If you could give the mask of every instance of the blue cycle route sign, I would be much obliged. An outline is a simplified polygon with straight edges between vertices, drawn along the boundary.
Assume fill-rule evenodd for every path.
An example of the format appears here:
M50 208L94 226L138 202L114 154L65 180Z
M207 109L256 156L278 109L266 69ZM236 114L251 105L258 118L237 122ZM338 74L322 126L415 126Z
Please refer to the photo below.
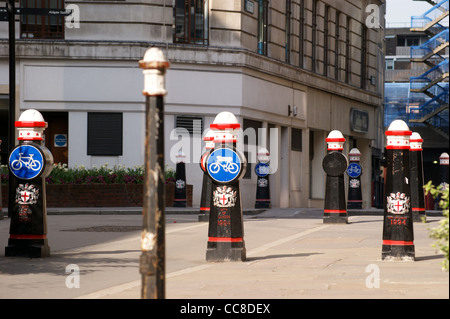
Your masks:
M208 173L212 179L218 182L223 183L228 183L233 181L239 176L242 169L242 162L238 154L233 149L225 148L219 148L221 149L214 150L209 156L207 160L206 166Z
M354 178L356 178L361 175L362 169L360 164L356 163L350 163L347 169L347 173L349 177Z
M255 172L258 177L264 177L268 175L270 171L269 169L269 165L266 163L259 162L255 167Z
M44 165L44 159L42 154L39 149L32 145L20 145L11 152L9 159L9 167L12 173L18 178L27 180L35 178L43 171Z

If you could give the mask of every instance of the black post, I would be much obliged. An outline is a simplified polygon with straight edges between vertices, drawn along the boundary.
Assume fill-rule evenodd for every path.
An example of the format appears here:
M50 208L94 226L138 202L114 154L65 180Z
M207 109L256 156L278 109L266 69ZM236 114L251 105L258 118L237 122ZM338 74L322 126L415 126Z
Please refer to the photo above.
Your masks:
M383 229L382 260L405 261L414 261L415 254L414 243L413 224L411 208L411 193L409 165L410 136L412 133L404 121L400 120L395 120L391 124L385 134L387 138L386 155L386 171L384 219Z
M422 146L423 140L419 134L415 132L413 132L410 139L410 150L409 154L410 158L410 172L411 194L411 205L413 220L414 222L418 222L425 221L426 217L425 206L425 195L423 187L424 185L423 167L422 154Z
M164 166L164 104L163 97L166 93L164 81L166 69L170 66L159 48L150 48L146 53L143 60L139 62L140 67L144 69L144 89L143 93L146 97L145 156L145 171L143 205L143 229L141 243L140 272L142 276L141 298L146 299L165 299L165 189Z
M50 247L48 246L45 178L51 173L53 166L53 157L49 150L43 145L43 132L47 126L41 114L35 110L26 110L15 124L19 131L19 145L11 151L8 164L10 171L14 177L8 182L13 186L13 201L8 204L11 216L9 244L5 249L5 256L10 257L17 256L33 258L41 258L50 256Z
M444 152L440 155L439 160L439 166L440 184L444 187L448 187L449 181L449 154Z
M204 161L211 150L214 149L214 133L211 129L204 138L205 143L206 143L205 147L206 151L202 156L200 160L200 167L203 172L203 177L201 198L200 205L200 211L198 217L198 222L208 222L209 220L211 202L212 192L212 183L211 179L206 172L204 165Z
M362 198L361 181L360 177L362 173L362 168L360 164L360 159L361 155L359 150L357 148L353 148L349 153L349 160L350 164L349 165L346 172L349 177L349 183L348 194L347 209L362 209Z
M236 135L234 130L241 127L234 115L229 112L223 112L218 114L210 128L214 130L214 149L207 155L204 166L208 175L212 180L212 196L211 200L206 257L207 261L246 261L246 253L243 228L243 216L240 189L240 180L245 173L247 164L245 156L236 149Z
M174 192L174 207L186 207L186 177L185 158L185 154L180 150L176 157L177 158L176 169L175 194Z
M348 166L348 161L344 154L342 154L343 146L345 139L340 131L332 130L326 139L329 153L324 157L322 166L327 175L326 180L323 223L329 223L348 224L348 217L346 203L344 179L344 174Z
M444 152L440 155L439 160L439 168L440 182L440 186L444 189L449 189L449 154ZM442 208L440 205L441 195L438 195L435 200L435 209L442 210Z
M271 201L270 197L270 193L269 174L270 173L269 158L270 152L265 148L261 148L257 153L259 163L255 167L255 172L258 177L257 180L257 187L255 204L255 208L270 208Z
M8 22L9 26L9 106L8 141L8 153L11 153L15 146L15 129L14 125L16 117L15 116L16 111L15 107L16 91L16 87L15 66L16 62L15 55L15 0L9 0L7 11L8 9L9 18ZM9 188L8 203L8 216L11 217L12 211L12 204L15 199L15 192L14 185L10 182L14 179L14 175L9 171L9 183L8 190Z

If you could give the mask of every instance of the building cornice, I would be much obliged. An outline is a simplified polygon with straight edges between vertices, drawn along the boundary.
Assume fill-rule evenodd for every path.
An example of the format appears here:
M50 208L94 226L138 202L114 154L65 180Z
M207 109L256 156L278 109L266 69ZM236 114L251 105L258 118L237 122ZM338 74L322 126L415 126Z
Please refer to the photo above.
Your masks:
M228 66L246 68L260 73L266 76L279 78L285 81L292 82L292 86L299 84L311 88L331 93L376 107L382 105L382 96L311 72L289 64L240 48L207 46L185 45L166 43L140 42L130 41L100 41L78 40L18 40L16 42L16 59L86 60L137 61L141 60L148 48L152 46L160 47L164 51L167 58L172 64L190 64L220 66ZM8 40L0 40L0 59L8 57Z

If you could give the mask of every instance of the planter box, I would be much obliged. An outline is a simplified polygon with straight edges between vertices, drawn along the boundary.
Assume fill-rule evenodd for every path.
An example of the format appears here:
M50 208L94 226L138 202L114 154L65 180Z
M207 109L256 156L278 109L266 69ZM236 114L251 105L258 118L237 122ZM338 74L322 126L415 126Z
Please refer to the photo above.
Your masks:
M47 207L142 207L143 189L143 184L54 184L46 186L46 191ZM174 184L166 184L166 207L173 207ZM2 201L3 207L8 207L8 185L2 185ZM187 206L192 207L192 185L187 185Z

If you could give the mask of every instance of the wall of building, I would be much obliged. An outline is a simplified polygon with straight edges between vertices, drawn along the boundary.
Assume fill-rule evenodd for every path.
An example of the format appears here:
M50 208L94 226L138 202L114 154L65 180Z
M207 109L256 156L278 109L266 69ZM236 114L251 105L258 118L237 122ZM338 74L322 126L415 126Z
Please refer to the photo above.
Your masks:
M209 45L173 44L172 28L174 21L172 0L144 1L67 1L80 8L80 28L65 28L65 40L17 40L17 78L20 109L36 108L42 111L68 112L69 140L69 165L123 164L129 166L143 164L144 100L142 95L143 79L138 63L149 46L159 46L171 64L166 80L167 87L165 124L166 136L165 154L167 165L175 167L174 155L179 149L180 137L174 134L176 115L201 116L206 130L220 111L233 112L242 124L245 119L259 121L267 130L263 140L272 154L271 164L277 168L270 178L273 207L319 207L323 204L325 177L321 164L326 152L325 138L332 129L339 129L348 140L344 153L348 154L350 140L362 151L362 165L370 171L372 147L382 148L382 121L378 121L381 107L383 68L379 67L383 39L381 29L366 29L366 74L361 74L362 50L362 32L366 15L365 8L371 1L319 1L305 0L302 8L300 0L291 0L290 48L286 51L286 1L270 1L268 17L268 56L257 54L258 1L253 1L254 12L244 11L244 0L209 1ZM92 112L123 112L123 156L87 156L87 113ZM190 140L187 168L187 182L194 185L194 205L199 205L202 177L198 163L204 144L198 140ZM349 125L351 108L366 111L371 119L367 133L354 132ZM250 178L242 180L243 207L253 207L256 193L256 176L252 171ZM4 40L0 42L0 88L7 89L7 46ZM302 130L302 150L291 150L291 132L293 128ZM0 24L0 38L7 38L7 24ZM370 188L370 172L363 175L363 187ZM365 207L370 206L370 194L368 190L363 197ZM19 36L19 22L15 25ZM305 39L300 39L302 29ZM303 18L299 15L304 7Z

